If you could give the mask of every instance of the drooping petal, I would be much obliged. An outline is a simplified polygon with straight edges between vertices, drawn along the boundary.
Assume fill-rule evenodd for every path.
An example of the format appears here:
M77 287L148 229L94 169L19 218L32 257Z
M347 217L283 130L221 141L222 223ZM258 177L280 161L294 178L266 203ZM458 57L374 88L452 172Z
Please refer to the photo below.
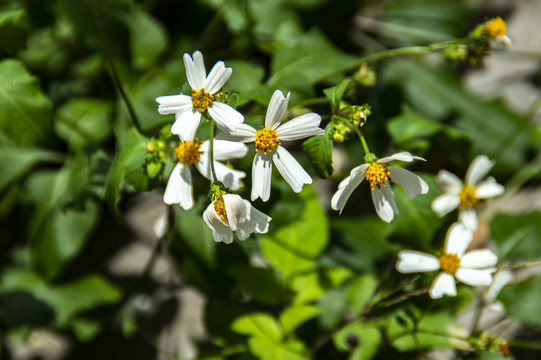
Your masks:
M460 267L455 274L455 277L460 281L466 284L473 286L489 286L492 282L492 273L496 271L496 268L488 269L467 269Z
M183 59L186 70L186 75L188 82L192 89L199 91L204 85L206 78L206 71L202 53L199 51L195 51L193 54L193 58L187 53L184 54Z
M465 183L474 187L476 187L476 185L480 180L486 176L486 175L494 165L495 162L490 160L486 155L480 155L475 157L469 167L466 173L465 178Z
M458 196L450 194L442 194L434 199L431 204L431 208L437 215L441 217L445 215L453 210L457 208L460 202L460 198Z
M203 219L206 224L212 231L214 240L217 242L223 242L227 244L232 243L233 239L233 234L231 230L227 224L216 214L214 207L214 203L211 203L206 209L203 214Z
M427 183L423 179L411 172L402 168L390 166L387 167L390 173L391 179L402 187L406 193L409 199L413 199L420 194L426 194L429 188Z
M455 280L453 276L442 271L436 278L432 284L429 293L430 297L434 299L442 298L445 295L452 296L456 296L456 287Z
M217 139L242 142L246 143L254 141L256 137L257 131L251 126L242 122L241 124L237 125L234 131L230 133L226 131L220 133L216 138Z
M383 221L388 222L392 221L395 213L397 214L399 213L390 185L390 184L387 180L384 185L371 191L373 201L376 211L378 215Z
M391 161L396 160L407 162L412 162L413 160L417 160L426 161L424 158L416 156L411 155L409 152L400 152L402 153L398 153L391 155L392 156L382 158L377 161L379 163L386 163Z
M220 161L244 157L248 152L248 147L242 143L233 141L214 139L213 149L214 153L214 160ZM210 141L205 141L201 146L201 150L208 152L210 151Z
M248 221L255 224L255 228L256 232L261 233L266 233L269 227L269 223L272 219L271 217L265 214L257 209L251 205L249 201L244 200L249 210L248 217Z
M480 199L484 199L494 197L502 194L505 190L504 186L500 185L496 181L493 177L489 177L484 181L477 186L475 196Z
M285 98L283 94L280 90L276 90L273 94L269 103L265 119L265 128L276 129L279 125L283 119L286 112L290 95L289 92Z
M445 253L450 254L456 254L460 258L462 257L470 243L473 238L473 231L467 228L460 222L455 222L449 229L446 235L445 246Z
M266 201L270 198L271 184L272 169L271 154L264 154L260 151L258 151L255 156L252 168L252 181L251 200L253 201L260 197L262 201Z
M179 204L183 209L188 210L193 207L193 201L192 188L191 175L189 167L182 163L178 163L173 170L169 178L163 198L165 203L169 205L175 204Z
M339 184L338 189L331 199L331 209L337 210L341 213L344 208L347 201L353 192L365 178L366 171L370 164L363 164L352 169L349 176L347 177Z
M296 140L312 136L325 134L324 130L319 127L321 120L321 116L315 113L308 113L310 114L305 114L290 120L285 123L280 125L276 130L280 141L289 141Z
M234 131L236 127L244 121L243 115L235 109L229 105L216 101L212 101L210 105L207 110L212 119L216 122L217 126L222 130L230 132Z
M196 110L189 110L184 112L176 114L176 119L171 128L171 133L178 135L182 141L189 141L194 139L197 129L200 123L201 117L201 113Z
M229 167L219 162L215 162L214 166L217 178L228 188L232 190L239 190L241 185L240 184L240 180L246 177L246 173L245 172L229 168Z
M243 199L239 195L233 194L227 194L222 196L224 203L228 221L229 227L232 231L237 231L237 225L246 221L248 214L248 209Z
M301 191L304 184L312 184L312 179L310 176L287 150L281 146L277 146L272 157L273 161L279 172L283 177L285 181L289 184L293 191L297 193Z
M214 94L220 90L231 76L232 74L232 68L226 67L223 61L218 61L213 67L210 72L205 81L204 86L205 91L211 94Z
M192 102L192 98L193 97L181 94L179 95L175 95L161 96L155 99L159 104L158 108L158 112L162 115L173 114L180 113L186 111L191 111L193 107Z
M396 264L396 269L400 272L404 273L423 272L427 272L436 270L440 268L439 262L438 258L432 255L410 250L400 251L398 255L398 260Z
M460 223L464 224L464 226L472 231L476 230L478 226L478 222L476 213L475 209L471 208L467 208L469 209L462 209L459 211L459 215L458 220Z
M457 195L461 192L463 185L462 181L458 177L446 170L440 170L436 178L436 181L441 188L442 188L444 192L452 194Z
M513 272L510 270L500 270L493 275L493 281L490 287L485 291L484 296L484 300L488 303L494 302L503 287L505 286L514 279Z
M462 257L460 265L461 268L484 268L491 267L496 265L498 261L497 255L492 252L491 250L487 249L483 249L479 250L475 250L468 252Z

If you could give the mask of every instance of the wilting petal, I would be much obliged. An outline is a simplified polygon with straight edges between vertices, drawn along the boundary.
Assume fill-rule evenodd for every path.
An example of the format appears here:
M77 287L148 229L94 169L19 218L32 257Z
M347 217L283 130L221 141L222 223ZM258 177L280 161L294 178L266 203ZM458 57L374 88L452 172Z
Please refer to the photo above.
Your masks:
M155 99L159 104L158 108L158 112L163 115L180 113L186 111L191 111L193 107L192 102L192 98L193 97L181 94L179 95L175 95L161 96Z
M476 213L475 209L471 208L467 209L461 209L459 212L459 216L458 221L463 224L464 224L464 226L472 231L476 230L478 226L478 222Z
M286 141L297 140L316 135L322 135L326 132L319 127L321 120L321 116L315 113L308 113L310 114L305 114L290 120L279 126L276 130L280 141Z
M482 249L480 250L474 250L467 253L462 257L460 265L461 268L485 268L494 266L497 264L498 260L497 256L491 250L487 249Z
M349 176L346 178L339 184L338 189L331 199L331 205L332 209L337 210L341 213L344 208L347 201L353 192L365 178L366 171L370 164L363 164L352 169Z
M285 181L289 184L293 191L297 193L301 191L304 184L312 184L312 179L310 176L287 150L281 146L277 146L275 152L272 156L273 161L278 170L283 177Z
M432 285L429 292L430 297L434 299L442 298L444 294L445 295L452 296L456 296L456 286L454 277L452 275L442 272L437 276Z
M218 127L222 130L230 132L234 131L236 127L244 121L243 115L235 109L229 105L219 102L213 100L207 110L212 119L214 119Z
M500 195L505 191L504 186L500 185L496 181L493 177L490 177L478 185L476 191L475 195L477 198L484 199L494 197Z
M232 74L232 68L226 67L223 61L218 61L211 70L205 81L204 87L205 91L211 94L214 94L220 90L231 76Z
M193 54L193 61L191 56L186 52L183 57L184 63L186 70L186 76L191 88L198 91L203 88L205 83L206 77L206 71L205 67L202 53L199 51L195 51Z
M489 286L492 282L492 273L496 271L496 269L471 269L459 268L455 274L455 277L462 282L469 285L474 286Z
M201 113L198 111L193 111L189 110L181 113L177 113L176 120L173 124L171 128L171 133L178 135L182 141L189 141L194 139L196 132L200 122L201 117Z
M439 259L435 256L415 251L407 250L405 251L400 251L398 255L398 260L396 264L396 269L400 272L405 273L434 271L440 268Z
M191 175L189 167L182 163L178 163L173 170L169 178L163 198L165 203L170 205L173 204L179 204L183 209L187 210L193 208L193 201L192 188Z
M486 176L486 175L494 165L494 162L488 159L488 157L484 155L480 155L474 158L468 169L466 173L465 179L465 183L474 187L476 187L476 185L480 180Z
M445 253L450 254L455 254L461 258L465 252L471 241L473 237L473 231L465 227L462 223L457 222L452 225L449 229L446 236L445 245Z
M392 221L395 213L397 214L399 213L395 202L394 196L390 188L390 184L387 180L384 185L376 188L371 191L372 195L372 198L376 211L378 215L383 221L388 222Z
M286 98L280 90L276 90L273 94L269 103L265 119L265 128L276 129L279 125L283 119L286 112L290 94L288 93Z
M271 154L264 154L260 151L258 151L255 156L252 168L252 181L251 200L253 201L260 197L263 201L267 201L270 197L272 169Z
M440 170L436 178L436 181L440 187L441 186L444 192L452 194L457 195L461 192L463 185L462 181L458 177L446 170Z
M420 177L409 171L398 167L388 166L388 169L390 173L391 179L402 187L406 193L409 199L413 199L420 194L426 194L429 188L427 183L422 179Z
M439 216L441 217L445 215L453 210L457 208L460 202L460 198L458 196L450 194L443 194L433 199L431 206L432 210Z

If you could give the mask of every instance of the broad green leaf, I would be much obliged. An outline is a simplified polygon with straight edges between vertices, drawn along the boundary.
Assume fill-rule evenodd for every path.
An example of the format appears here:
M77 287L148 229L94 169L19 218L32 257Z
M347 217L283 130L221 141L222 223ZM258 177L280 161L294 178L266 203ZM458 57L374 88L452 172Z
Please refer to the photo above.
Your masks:
M498 247L498 256L501 261L520 258L525 259L538 259L541 255L541 248L538 243L541 236L541 215L538 211L527 214L513 215L498 215L490 222L491 228L490 233L492 238Z
M298 341L291 341L284 343L277 343L270 338L254 337L248 340L248 345L251 352L258 358L262 360L308 360L309 358L303 354L305 352L304 345Z
M231 325L231 329L237 333L254 337L264 338L268 338L269 340L279 342L282 338L282 331L277 321L270 315L263 313L253 313L244 315L236 319Z
M276 305L282 303L286 297L286 290L279 281L274 273L271 269L255 268L244 264L242 265L235 265L226 272L236 280L239 292L244 293L256 301L263 304Z
M333 340L338 350L351 352L348 360L368 360L373 358L382 340L382 336L379 329L368 324L364 324L360 322L354 322L344 327L333 336Z
M303 305L299 306L294 306L288 307L280 314L279 321L284 334L285 336L293 331L298 327L307 321L315 317L320 313L320 309L314 306L310 305Z
M531 279L518 285L505 287L501 292L498 299L505 305L508 315L525 323L535 326L541 325L541 308L539 305L539 295L541 292L541 276L536 276Z
M322 286L319 281L319 277L317 272L312 272L312 273L296 276L293 280L291 284L291 288L296 292L296 294L292 303L294 305L301 305L309 303L317 299L322 296L325 292L325 290Z
M308 158L311 162L318 176L322 178L327 178L331 176L333 171L332 162L333 141L330 132L332 129L332 125L327 125L325 129L325 134L314 136L303 142L303 150Z
M43 94L39 88L37 81L24 67L18 60L4 60L0 62L0 132L16 142L25 145L36 144L40 145L50 143L52 138L51 125L50 121L51 117L52 104Z
M348 300L352 308L355 315L361 314L364 308L367 304L370 299L375 288L376 288L377 280L374 276L369 274L365 274L355 279L352 283L349 289L348 296Z
M321 326L327 330L334 329L342 320L347 309L347 290L341 287L339 288L334 288L328 291L317 301L317 305L320 310L320 314L318 319Z
M21 9L0 11L0 48L2 49L19 50L25 48L29 31L29 26L25 11Z
M299 195L304 201L304 207L298 219L293 222L278 229L272 233L261 237L261 243L262 253L275 269L281 272L287 281L294 275L314 268L317 260L319 256L328 243L328 222L326 216L312 187L307 185Z
M79 149L86 145L98 145L106 141L111 134L112 126L111 128L112 105L110 102L102 100L89 98L72 98L64 104L58 109L57 116L55 120L55 128L59 136L70 145L73 149Z
M325 95L329 100L333 114L337 114L340 108L340 104L344 93L348 87L349 82L344 81L338 85L328 88L324 89L323 91Z
M257 88L262 82L265 72L264 68L255 64L246 61L236 60L226 61L226 66L233 68L232 76L225 85L224 90L227 91L235 91L240 93L245 92L249 92Z
M132 56L132 64L137 69L146 69L156 65L158 58L167 47L168 40L166 30L161 22L145 11L138 9L131 14L129 22L130 36L130 45Z

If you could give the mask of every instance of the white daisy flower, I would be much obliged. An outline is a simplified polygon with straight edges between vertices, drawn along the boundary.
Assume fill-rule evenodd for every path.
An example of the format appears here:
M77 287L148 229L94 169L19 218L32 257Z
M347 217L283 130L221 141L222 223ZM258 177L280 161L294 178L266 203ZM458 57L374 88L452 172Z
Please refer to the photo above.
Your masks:
M260 197L264 202L270 198L272 168L271 160L285 180L291 187L293 191L297 193L301 191L304 184L312 183L311 177L285 148L281 146L281 141L287 141L296 140L316 135L324 134L324 130L319 127L321 116L315 113L310 113L302 115L290 120L283 124L281 122L286 112L290 94L285 97L280 90L276 90L270 100L265 119L265 127L259 131L244 123L237 126L234 132L220 134L220 137L231 139L247 143L255 142L256 153L253 164L252 173L252 186L251 197L252 201Z
M188 141L181 141L175 151L175 155L179 162L174 168L169 178L168 183L163 197L165 204L179 204L183 209L187 210L192 208L194 204L190 165L194 165L203 176L212 181L212 173L210 163L210 152L209 150L210 142L197 143L197 139ZM217 178L221 182L228 188L235 190L240 189L240 180L246 176L244 172L232 169L217 161L236 158L240 158L246 155L248 151L247 146L241 143L214 139L214 166Z
M242 199L239 195L231 194L226 194L212 202L203 213L203 218L208 227L212 230L213 236L216 242L232 243L233 239L233 231L236 231L240 240L244 240L253 233L267 233L271 218L253 207L249 201Z
M393 220L395 214L399 213L390 184L390 181L397 183L403 188L409 198L412 199L418 195L427 193L429 188L427 183L418 176L411 172L402 168L385 165L390 161L397 160L408 162L415 160L419 160L426 161L422 157L413 156L407 152L401 152L388 157L382 158L372 163L363 164L352 169L349 176L340 183L337 191L333 196L331 200L331 205L332 209L342 212L348 200L352 193L359 185L365 179L370 182L372 198L378 216L384 221L389 222Z
M478 223L475 208L482 200L500 195L504 192L504 187L496 182L494 178L490 177L483 181L482 180L494 165L494 162L489 160L486 155L480 155L473 159L466 173L464 183L457 177L453 174L445 170L441 170L438 174L436 180L438 184L442 189L444 193L433 200L431 206L433 211L441 217L457 208L459 209L459 221L463 223L472 230L476 230Z
M230 77L232 73L232 69L225 66L223 61L217 62L207 77L202 53L197 51L193 53L193 60L190 55L186 53L183 58L188 82L192 88L192 92L191 96L182 94L176 95L162 96L155 99L159 103L158 112L163 115L175 114L176 119L171 128L171 132L178 135L182 138L188 140L193 140L201 118L201 114L206 111L221 130L233 131L237 125L243 122L244 118L242 114L227 104L218 101L214 101L214 95L220 90Z
M456 290L455 278L464 283L473 286L489 286L492 282L492 273L496 271L497 257L493 252L488 249L466 251L473 237L473 232L460 223L454 223L448 230L445 242L444 252L438 256L432 255L410 250L400 251L398 255L398 260L396 264L396 269L400 272L404 273L423 272L428 272L440 269L443 270L435 279L430 288L429 294L431 298L435 299L443 297L443 295L456 296Z
M494 42L503 44L506 46L511 46L513 41L507 36L506 29L506 23L501 17L497 17L490 20L484 24L484 28L486 32L487 32L489 36Z

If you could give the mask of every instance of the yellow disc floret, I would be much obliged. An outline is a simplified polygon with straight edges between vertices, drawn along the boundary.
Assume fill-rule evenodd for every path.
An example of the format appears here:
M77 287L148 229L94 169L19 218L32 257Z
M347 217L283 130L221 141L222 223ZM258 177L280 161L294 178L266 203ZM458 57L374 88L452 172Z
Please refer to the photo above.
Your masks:
M461 260L456 254L452 253L443 253L439 258L439 263L442 270L446 273L450 274L454 274L459 269Z
M489 20L491 21L486 22L484 28L491 38L494 38L507 35L506 34L506 24L504 20L500 17L496 17L496 18Z
M386 165L377 163L372 163L368 168L365 175L366 180L370 182L371 190L375 190L376 185L379 190L380 184L384 184L390 178L390 173Z
M278 134L275 130L267 128L263 128L257 132L255 140L255 145L256 151L262 151L266 154L272 152L276 146L281 144L278 138Z
M470 208L474 206L479 204L480 200L476 197L476 189L473 187L469 185L464 185L459 195L460 201L460 207L465 208Z
M200 158L200 156L204 151L200 150L201 144L196 143L197 139L194 140L181 142L175 150L175 155L179 160L182 163L190 165L194 164L198 162Z
M214 100L214 96L213 95L206 92L205 91L203 87L200 91L195 91L197 90L192 89L192 103L193 107L198 108L200 112L204 112L208 107L210 103L210 102Z
M222 196L221 198L220 198L214 202L214 208L216 213L220 218L221 219L226 222L228 221L225 205L223 198Z

